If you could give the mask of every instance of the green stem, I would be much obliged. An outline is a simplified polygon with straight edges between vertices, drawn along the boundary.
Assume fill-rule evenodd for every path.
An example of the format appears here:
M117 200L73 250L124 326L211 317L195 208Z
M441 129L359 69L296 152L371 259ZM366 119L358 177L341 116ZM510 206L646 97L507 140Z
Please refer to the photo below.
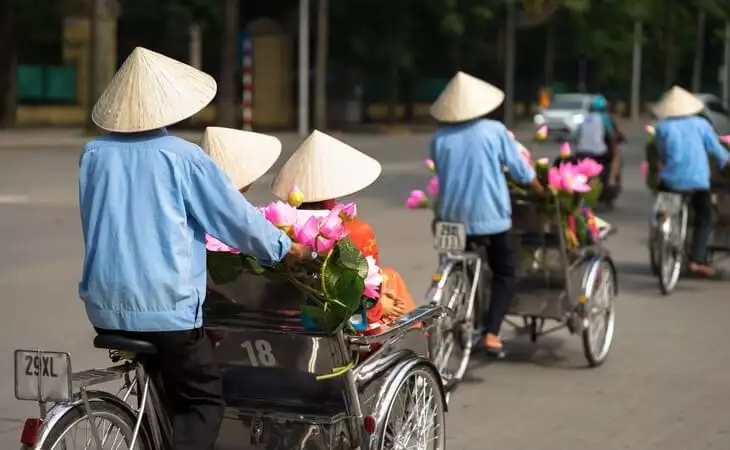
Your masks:
M322 265L320 274L321 278L321 285L322 291L327 299L332 296L330 294L327 290L325 281L326 271L331 258L334 252L334 246L328 253Z

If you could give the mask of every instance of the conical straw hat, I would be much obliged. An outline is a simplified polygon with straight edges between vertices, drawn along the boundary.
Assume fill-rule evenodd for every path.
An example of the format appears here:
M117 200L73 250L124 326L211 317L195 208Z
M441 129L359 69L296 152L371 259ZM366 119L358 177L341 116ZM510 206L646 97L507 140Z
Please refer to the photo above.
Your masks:
M207 127L203 137L202 148L210 157L229 177L237 189L241 189L251 184L267 172L274 164L280 155L282 144L277 138L263 134L221 127Z
M93 108L92 119L97 126L111 132L131 133L156 129L168 126L189 118L207 106L215 96L217 88L216 82L211 76L192 67L168 57L138 46L127 58Z
M315 202L343 197L364 189L378 178L382 169L379 162L350 146L322 132L315 130L298 148L279 171L272 185L272 193L283 201L287 199L292 188L296 186L302 191L305 202Z
M702 101L694 95L686 90L678 86L674 86L664 94L657 104L654 105L653 110L654 114L660 118L664 118L695 115L704 109L704 105Z
M431 115L440 122L461 122L473 119L488 114L500 106L504 99L504 92L492 85L486 82L460 71L450 81L430 109Z

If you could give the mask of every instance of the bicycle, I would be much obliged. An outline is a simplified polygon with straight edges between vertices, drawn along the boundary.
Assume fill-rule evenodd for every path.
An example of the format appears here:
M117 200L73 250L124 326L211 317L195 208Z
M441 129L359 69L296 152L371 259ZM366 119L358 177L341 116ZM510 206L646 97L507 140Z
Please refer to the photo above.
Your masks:
M434 225L434 248L439 254L439 266L432 279L432 284L426 295L427 300L434 306L442 305L447 307L451 314L433 327L429 334L432 354L431 360L441 375L447 391L451 391L463 378L468 367L472 351L479 342L481 337L480 307L476 301L477 293L481 282L483 262L478 253L472 249L467 248L465 227L460 223L436 221Z
M172 428L162 401L162 388L144 368L145 358L156 353L156 348L150 343L117 336L99 335L94 338L94 347L108 350L113 363L122 363L105 369L91 369L75 373L71 371L70 354L62 352L16 350L16 399L38 401L40 408L40 418L26 419L21 439L22 450L68 450L77 448L116 449L123 444L129 449L149 450L156 449L167 450L171 448ZM122 387L114 394L88 388L123 379ZM69 444L76 444L76 426L89 424L81 447ZM129 401L132 396L137 398L133 407ZM112 445L107 445L115 429ZM49 403L54 404L49 410Z
M686 260L686 253L689 212L685 195L667 192L658 192L653 209L652 222L650 226L650 261L658 278L660 290L663 295L669 295L675 288L678 282Z

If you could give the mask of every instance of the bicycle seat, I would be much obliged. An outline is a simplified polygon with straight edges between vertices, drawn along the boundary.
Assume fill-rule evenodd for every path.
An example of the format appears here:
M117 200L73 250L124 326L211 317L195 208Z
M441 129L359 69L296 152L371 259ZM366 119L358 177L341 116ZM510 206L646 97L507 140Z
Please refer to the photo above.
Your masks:
M116 350L132 352L138 354L156 354L157 350L156 346L150 342L132 339L117 335L105 334L103 335L97 335L94 339L93 344L95 348L112 350Z

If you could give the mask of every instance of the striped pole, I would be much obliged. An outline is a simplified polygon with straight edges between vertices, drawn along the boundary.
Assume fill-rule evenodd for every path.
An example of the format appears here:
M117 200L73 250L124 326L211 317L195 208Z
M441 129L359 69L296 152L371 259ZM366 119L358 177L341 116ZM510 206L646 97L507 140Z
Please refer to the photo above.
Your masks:
M243 68L242 75L242 108L243 130L252 130L252 111L253 89L253 78L252 71L253 61L252 57L253 49L252 40L250 36L246 35L243 40L242 64Z

